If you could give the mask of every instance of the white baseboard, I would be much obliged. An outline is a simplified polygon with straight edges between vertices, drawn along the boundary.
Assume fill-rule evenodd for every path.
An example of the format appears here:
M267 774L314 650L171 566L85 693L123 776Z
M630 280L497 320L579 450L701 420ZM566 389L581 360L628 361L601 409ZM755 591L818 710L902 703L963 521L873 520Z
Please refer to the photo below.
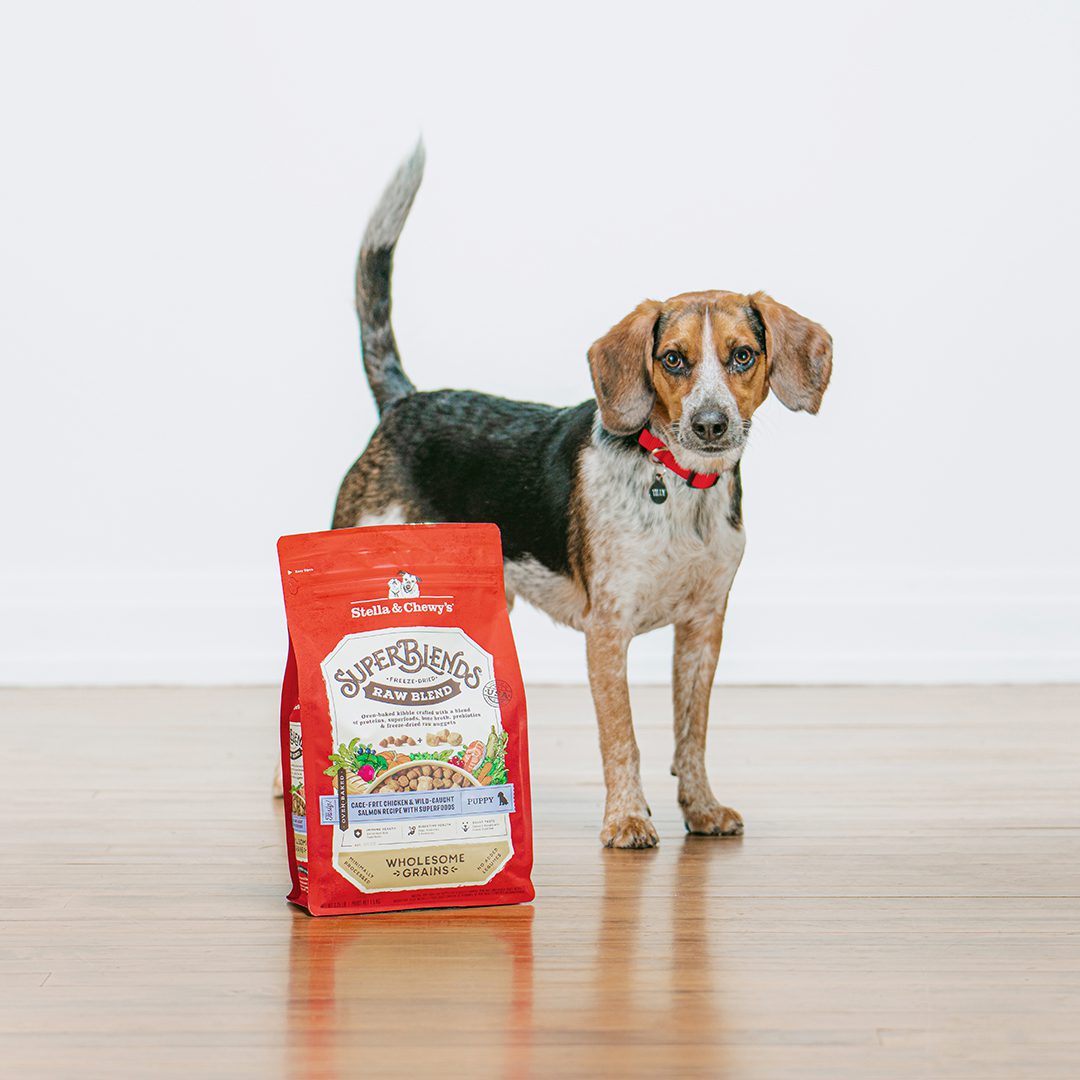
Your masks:
M772 577L738 580L730 605L718 681L732 683L972 683L1080 681L1080 577L1050 570L1021 575L961 573L883 580L882 576L834 571L811 582ZM20 576L0 581L5 599L0 620L0 685L255 684L276 682L283 664L286 643L278 580L272 567L261 573L172 572L140 575L63 575L41 580ZM536 683L585 683L583 638L521 603L512 615L525 680ZM667 683L672 671L672 631L662 630L635 640L631 650L631 681L638 683Z

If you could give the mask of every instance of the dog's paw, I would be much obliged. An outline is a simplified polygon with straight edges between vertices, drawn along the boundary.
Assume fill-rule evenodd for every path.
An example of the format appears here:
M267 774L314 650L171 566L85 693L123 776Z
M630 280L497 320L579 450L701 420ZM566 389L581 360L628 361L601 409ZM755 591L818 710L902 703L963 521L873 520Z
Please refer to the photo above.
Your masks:
M610 817L606 820L600 834L601 842L607 847L630 849L652 848L659 844L659 836L648 817L631 814Z
M276 769L272 784L272 795L276 798L283 798L283 785L281 767L279 764Z
M743 834L744 826L741 816L733 809L723 806L717 802L699 809L695 808L684 808L684 819L687 832L698 835L725 836L738 836Z

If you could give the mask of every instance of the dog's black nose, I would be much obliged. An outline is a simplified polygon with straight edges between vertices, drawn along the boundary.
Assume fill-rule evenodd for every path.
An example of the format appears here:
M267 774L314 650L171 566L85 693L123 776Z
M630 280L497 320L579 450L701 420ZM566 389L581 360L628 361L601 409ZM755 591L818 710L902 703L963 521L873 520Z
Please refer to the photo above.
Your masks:
M691 426L695 435L706 443L712 443L721 437L727 429L728 421L724 414L716 410L704 410L695 414L691 421Z

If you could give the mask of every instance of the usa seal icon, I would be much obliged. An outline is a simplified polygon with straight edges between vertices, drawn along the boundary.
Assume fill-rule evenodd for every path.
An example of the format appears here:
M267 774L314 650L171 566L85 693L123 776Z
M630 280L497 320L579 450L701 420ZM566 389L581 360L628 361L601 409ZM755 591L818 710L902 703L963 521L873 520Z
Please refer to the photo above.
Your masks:
M510 684L501 679L494 679L485 684L482 692L485 701L494 708L511 701L513 694Z

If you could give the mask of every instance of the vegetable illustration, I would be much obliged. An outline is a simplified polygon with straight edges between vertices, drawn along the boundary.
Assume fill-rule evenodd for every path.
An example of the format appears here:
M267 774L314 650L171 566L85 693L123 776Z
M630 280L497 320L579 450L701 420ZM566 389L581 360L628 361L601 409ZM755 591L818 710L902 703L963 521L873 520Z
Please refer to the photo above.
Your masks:
M348 791L353 792L363 791L362 785L370 784L382 773L407 761L432 762L446 762L472 773L482 785L501 785L507 782L505 759L508 736L493 725L486 741L475 740L462 750L456 744L447 750L422 752L406 756L390 749L377 752L373 746L364 744L356 737L347 744L342 743L329 757L330 767L324 770L326 775L335 776L343 768L348 774Z
M480 783L485 786L506 784L507 780L507 775L505 763L505 755L508 738L507 732L499 732L493 725L483 750L484 756L478 768L474 770L474 774ZM472 750L473 743L468 750Z
M347 744L340 744L337 751L329 756L330 768L324 770L325 774L333 776L342 768L359 774L366 781L371 781L377 773L385 771L388 766L387 760L383 755L375 753L372 747L363 745L358 737Z
M449 749L442 751L421 753L410 755L409 760L418 761L439 761L443 762L450 761L457 752L455 749Z

